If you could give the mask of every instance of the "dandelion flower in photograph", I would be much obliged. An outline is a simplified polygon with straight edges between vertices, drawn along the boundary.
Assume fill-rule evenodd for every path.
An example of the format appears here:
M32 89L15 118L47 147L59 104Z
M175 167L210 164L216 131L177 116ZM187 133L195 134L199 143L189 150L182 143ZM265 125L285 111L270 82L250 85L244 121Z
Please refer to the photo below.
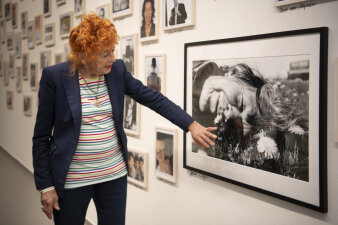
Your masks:
M299 135L303 135L305 133L304 129L297 125L294 125L292 126L288 129L291 133Z
M263 153L264 153L265 157L269 159L276 158L278 158L278 150L276 142L272 139L273 138L267 137L262 135L258 141L257 142L257 148L258 152Z

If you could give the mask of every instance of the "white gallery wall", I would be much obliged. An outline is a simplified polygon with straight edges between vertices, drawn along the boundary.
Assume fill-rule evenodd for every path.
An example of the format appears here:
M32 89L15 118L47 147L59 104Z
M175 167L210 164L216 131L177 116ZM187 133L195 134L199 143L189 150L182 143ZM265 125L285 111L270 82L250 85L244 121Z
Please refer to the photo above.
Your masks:
M138 138L128 137L128 145L149 153L148 189L142 189L132 184L128 185L127 216L126 225L174 225L236 224L283 225L291 224L304 225L330 225L338 224L338 144L334 142L334 122L338 118L334 118L336 101L334 96L335 90L335 60L338 55L338 1L314 1L311 7L280 11L275 5L274 0L196 0L196 25L187 29L163 32L160 28L158 41L138 44L138 78L144 82L145 76L144 56L152 54L166 54L166 95L177 104L183 107L184 97L184 43L244 36L325 26L329 28L328 61L328 101L327 115L328 125L327 145L328 213L321 213L257 192L209 177L198 175L183 168L183 132L166 120L145 107L141 107L141 132ZM15 79L10 78L9 85L4 86L3 76L0 80L0 146L25 166L28 170L33 171L32 164L31 141L37 108L37 92L31 91L28 81L23 81L22 93L15 92ZM177 184L171 184L155 177L155 130L156 126L178 129L178 177ZM54 61L54 53L64 52L64 45L68 40L59 38L59 16L74 9L73 0L67 0L66 4L59 6L52 0L52 15L44 19L44 24L56 22L56 41L53 47L46 48L42 43L29 51L26 39L22 40L22 53L30 52L30 62L40 63L40 52L46 49L52 51L52 65ZM134 0L133 15L113 21L120 36L139 33L140 1ZM28 21L33 20L35 16L42 14L43 0L17 0L18 4L19 16L22 11L28 10ZM23 114L23 95L31 95L33 99L33 112L31 118ZM86 0L86 11L94 11L96 7L107 3L111 4L111 0ZM13 110L6 107L6 90L14 91L14 101ZM97 225L95 208L91 202L87 216L88 220ZM8 61L9 55L6 44L0 44L1 54L4 61ZM6 32L11 30L11 21L6 21ZM77 25L81 19L74 17L73 25ZM15 63L21 65L21 57ZM10 1L3 0L2 5ZM20 31L20 25L14 31ZM159 1L162 8L164 1ZM164 21L160 17L160 25Z

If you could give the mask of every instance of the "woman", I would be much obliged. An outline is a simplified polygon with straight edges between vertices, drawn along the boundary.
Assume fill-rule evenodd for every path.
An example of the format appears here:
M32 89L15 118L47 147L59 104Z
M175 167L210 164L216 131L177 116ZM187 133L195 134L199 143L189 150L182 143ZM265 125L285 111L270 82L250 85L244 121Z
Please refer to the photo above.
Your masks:
M141 34L141 38L153 36L155 36L155 25L153 22L154 14L155 16L154 0L144 0L142 10L142 18Z
M44 213L57 224L84 224L86 212L89 203L92 197L98 213L98 224L125 224L125 215L128 161L127 140L123 127L124 95L128 95L139 103L149 107L186 131L190 131L193 138L200 146L208 147L214 143L208 138L216 138L211 132L214 128L206 128L202 126L171 101L159 93L145 86L128 72L122 60L115 60L113 52L119 38L113 24L107 19L103 19L94 14L83 16L80 24L72 29L69 38L69 44L71 49L67 62L44 68L41 77L39 95L39 104L33 138L33 158L34 176L37 190L41 191L41 207Z

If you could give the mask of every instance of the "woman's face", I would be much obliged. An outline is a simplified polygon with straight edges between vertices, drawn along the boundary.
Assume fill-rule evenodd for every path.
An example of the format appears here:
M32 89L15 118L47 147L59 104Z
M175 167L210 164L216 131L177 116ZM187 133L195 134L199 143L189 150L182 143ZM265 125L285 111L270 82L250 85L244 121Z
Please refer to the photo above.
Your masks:
M165 145L163 141L159 140L157 140L156 143L156 158L159 162L161 165L164 160L164 153Z
M147 25L151 24L151 22L153 10L151 2L146 2L145 5L144 16L145 20L145 24L147 24Z
M85 62L84 66L89 74L100 75L109 73L111 71L111 67L114 61L115 61L114 50L115 49L110 49L112 50L106 50L100 51L97 56L98 57L93 57L93 58Z
M129 166L130 168L134 167L134 158L132 157L130 157L128 161Z

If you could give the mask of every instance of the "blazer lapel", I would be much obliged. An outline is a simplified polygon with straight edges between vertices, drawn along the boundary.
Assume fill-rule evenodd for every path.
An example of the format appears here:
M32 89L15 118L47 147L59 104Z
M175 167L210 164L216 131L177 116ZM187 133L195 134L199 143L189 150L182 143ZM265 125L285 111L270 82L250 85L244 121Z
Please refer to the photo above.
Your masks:
M82 109L81 108L81 104L80 89L79 84L78 73L76 72L74 76L70 76L69 71L65 77L63 74L63 81L65 90L69 104L70 108L73 118L74 128L75 134L78 140L80 130L81 120Z
M108 74L104 75L105 77L107 87L113 112L113 117L115 124L118 122L118 104L117 100L118 92L117 94L118 88L117 89L116 84L117 82L115 81L113 71L112 71Z

